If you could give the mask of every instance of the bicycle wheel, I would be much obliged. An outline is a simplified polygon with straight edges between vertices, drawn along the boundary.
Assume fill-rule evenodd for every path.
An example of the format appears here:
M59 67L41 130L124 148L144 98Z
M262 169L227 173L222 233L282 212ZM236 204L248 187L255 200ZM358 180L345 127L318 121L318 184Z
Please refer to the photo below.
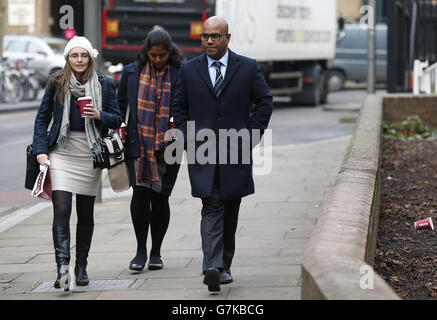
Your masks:
M24 100L28 101L32 101L36 99L39 91L38 83L33 80L35 79L26 79L24 85Z
M15 75L10 75L6 77L5 78L4 88L5 90L3 97L5 103L16 103L22 101L24 96L24 91L19 78Z

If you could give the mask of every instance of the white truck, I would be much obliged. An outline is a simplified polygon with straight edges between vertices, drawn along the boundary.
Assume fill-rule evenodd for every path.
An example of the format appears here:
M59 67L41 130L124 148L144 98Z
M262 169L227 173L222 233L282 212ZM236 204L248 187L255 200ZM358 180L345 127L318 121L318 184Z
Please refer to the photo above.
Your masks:
M291 98L292 102L312 105L316 106L327 101L328 89L328 72L335 56L337 33L337 0L215 0L215 14L226 19L230 25L231 41L229 47L237 53L256 59L260 64L272 93L277 101L285 100L281 97Z

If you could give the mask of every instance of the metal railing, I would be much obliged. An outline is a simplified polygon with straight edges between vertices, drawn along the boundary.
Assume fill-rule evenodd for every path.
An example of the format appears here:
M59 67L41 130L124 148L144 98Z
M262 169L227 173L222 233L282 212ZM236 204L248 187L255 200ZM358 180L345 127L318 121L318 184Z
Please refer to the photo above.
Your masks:
M428 61L424 62L418 60L414 60L414 71L413 78L414 76L413 85L413 94L437 94L437 63L430 66L429 65Z

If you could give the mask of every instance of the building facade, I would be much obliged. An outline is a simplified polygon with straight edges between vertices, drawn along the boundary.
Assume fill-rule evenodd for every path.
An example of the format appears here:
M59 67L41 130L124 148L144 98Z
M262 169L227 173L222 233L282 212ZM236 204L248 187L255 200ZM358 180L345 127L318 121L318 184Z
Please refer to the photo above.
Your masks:
M345 20L345 22L355 22L360 19L361 16L360 9L363 4L363 0L337 0L337 7L338 17L343 17Z
M50 0L0 0L3 6L3 34L31 34L50 35L50 27L54 22L50 14Z

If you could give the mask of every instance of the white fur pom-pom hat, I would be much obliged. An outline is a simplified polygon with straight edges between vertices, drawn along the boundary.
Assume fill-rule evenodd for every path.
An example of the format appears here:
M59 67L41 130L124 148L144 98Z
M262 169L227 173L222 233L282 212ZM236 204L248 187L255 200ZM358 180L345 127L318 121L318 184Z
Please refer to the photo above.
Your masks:
M66 61L67 59L70 51L74 48L79 47L84 49L88 51L89 55L95 60L98 56L99 52L95 49L93 47L89 40L85 37L75 36L68 42L65 48L64 53L64 57Z

